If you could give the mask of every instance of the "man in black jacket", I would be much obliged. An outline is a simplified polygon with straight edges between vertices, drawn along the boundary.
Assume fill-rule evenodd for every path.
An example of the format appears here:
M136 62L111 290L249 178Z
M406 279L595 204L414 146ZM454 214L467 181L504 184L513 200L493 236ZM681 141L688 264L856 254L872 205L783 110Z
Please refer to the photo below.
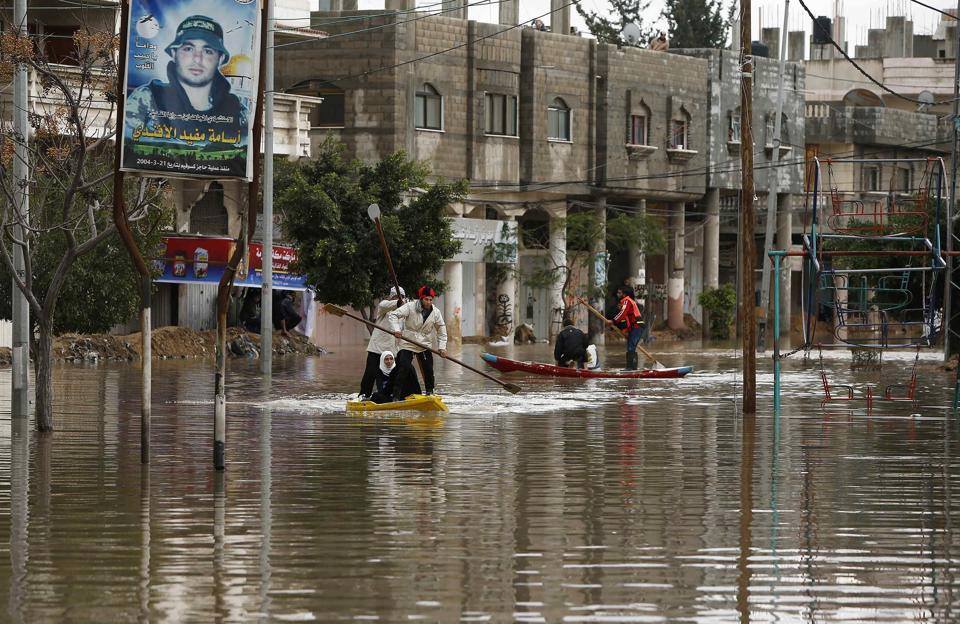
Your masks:
M572 320L568 315L563 317L563 327L557 337L554 352L554 357L558 366L566 366L571 362L576 362L577 368L581 370L586 362L588 341L586 334L574 326Z

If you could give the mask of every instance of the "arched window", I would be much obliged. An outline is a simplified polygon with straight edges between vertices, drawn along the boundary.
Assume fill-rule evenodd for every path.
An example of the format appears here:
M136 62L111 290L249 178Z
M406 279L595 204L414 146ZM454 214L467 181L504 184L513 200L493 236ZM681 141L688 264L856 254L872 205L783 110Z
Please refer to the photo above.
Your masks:
M649 128L651 115L650 110L642 100L639 105L632 112L628 129L628 144L635 145L650 145Z
M739 107L729 112L728 129L728 142L741 143L741 108Z
M571 141L571 111L563 99L556 97L548 107L548 139L552 140L567 141Z
M415 127L419 129L442 130L442 97L436 89L429 83L423 83L416 93L415 110Z
M344 127L345 107L345 95L344 90L329 82L321 82L318 87L316 95L323 99L314 113L313 127L332 128Z
M690 149L689 138L690 123L691 117L685 108L681 107L679 111L674 116L670 123L669 149L687 150Z

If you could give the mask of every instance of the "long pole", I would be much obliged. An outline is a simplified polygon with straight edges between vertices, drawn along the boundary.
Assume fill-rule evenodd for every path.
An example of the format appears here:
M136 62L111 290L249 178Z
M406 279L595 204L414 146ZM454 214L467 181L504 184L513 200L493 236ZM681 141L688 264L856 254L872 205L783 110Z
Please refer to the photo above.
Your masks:
M22 63L17 66L14 81L14 105L13 118L16 136L14 161L13 166L19 213L14 230L16 239L26 244L26 228L21 227L29 222L29 156L27 143L29 130L28 119L28 66ZM14 419L29 417L30 399L29 374L30 312L26 297L19 289L15 279L11 277L12 287L12 348L12 385L11 412ZM14 25L21 37L27 37L27 0L14 0ZM14 270L22 280L25 276L25 250L20 244L14 243Z
M785 0L779 59L776 116L774 122L774 131L772 161L768 174L768 192L764 244L762 260L764 269L762 274L761 293L761 307L765 314L769 311L770 291L770 260L766 254L772 249L774 234L777 218L777 203L779 187L779 170L778 165L781 142L784 89L784 79L786 56L788 20L789 12L789 0ZM771 320L767 318L759 342L759 350L765 350ZM778 241L785 249L789 249L789 241Z
M751 0L741 0L741 154L742 182L741 203L741 256L742 274L740 298L740 314L743 364L743 413L748 414L756 413L756 338L755 283L754 196L753 170L752 91L753 63L751 45Z
M274 144L274 78L275 4L274 0L267 0L267 16L265 72L263 77L265 93L264 104L264 126L263 207L262 276L261 303L261 350L260 361L262 374L269 375L272 370L272 341L273 333L272 300L273 216L273 197L274 191L273 168Z
M121 4L120 45L120 61L118 65L117 88L118 97L116 123L113 201L113 219L121 240L130 256L138 275L141 294L141 312L140 316L141 338L141 464L148 464L150 460L150 448L152 409L152 321L151 317L152 279L150 271L129 226L123 191L124 175L120 168L122 163L122 148L121 141L123 128L125 93L125 81L128 35L129 5L126 1Z
M953 297L955 278L953 271L955 262L951 253L954 248L954 241L958 158L958 143L960 143L960 21L956 21L956 31L957 43L955 47L955 73L952 111L953 115L953 138L951 162L951 174L945 233L947 257L947 278L945 286L943 329L944 345L944 360L950 359L953 351L951 335L954 325L952 321L953 307ZM960 0L958 0L956 14L960 19ZM960 380L960 371L957 378Z
M590 312L594 314L597 319L601 321L606 325L613 326L613 322L605 317L604 314L581 297L576 298L579 303L585 306ZM660 362L648 351L638 343L637 347L647 358L653 361L655 368L665 368L665 366Z
M249 242L254 230L260 191L260 170L262 158L263 103L264 95L262 88L257 91L254 121L251 133L252 177L248 185L247 198L247 212L242 214L239 234L236 248L229 259L218 285L217 298L217 326L214 421L213 460L215 471L225 470L226 421L226 396L225 391L226 357L227 309L234 280L240 260L248 254ZM266 5L261 11L260 56L260 71L258 75L262 78L264 72L266 37Z

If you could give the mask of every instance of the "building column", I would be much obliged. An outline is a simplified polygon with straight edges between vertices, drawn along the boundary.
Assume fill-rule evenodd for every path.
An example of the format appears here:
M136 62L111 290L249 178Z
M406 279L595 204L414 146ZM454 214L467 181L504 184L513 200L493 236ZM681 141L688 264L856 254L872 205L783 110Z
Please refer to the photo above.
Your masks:
M706 213L703 232L703 290L719 288L719 277L720 195L719 189L708 189L706 197ZM702 337L706 340L709 336L709 311L702 309Z
M457 348L462 344L462 317L463 295L463 263L455 260L444 264L444 280L448 289L443 293L444 309L443 313L448 335L448 345Z
M684 279L685 233L685 204L681 202L672 205L672 209L670 217L669 250L672 261L667 285L668 309L668 326L672 329L684 329L683 312Z
M503 25L512 26L519 24L519 0L502 0L499 6L499 24Z
M453 18L467 19L467 9L464 0L443 0L442 7L444 17L445 16Z
M476 262L474 268L474 288L475 296L474 298L476 309L474 317L474 329L473 334L477 336L486 336L488 331L486 307L487 298L486 287L486 265L482 262Z
M385 0L385 6L386 10L401 11L410 11L415 9L415 0Z
M549 250L551 263L555 271L555 279L550 288L550 306L551 312L548 336L551 342L559 331L566 305L564 298L563 286L567 276L566 231L566 221L567 209L566 204L552 212L549 225Z
M639 247L631 247L628 251L628 278L630 284L638 295L641 290L645 289L646 281L646 262L645 255ZM646 215L646 199L641 199L637 206L639 215Z
M515 327L517 304L517 275L519 260L519 250L517 249L513 263L505 263L505 277L497 286L495 307L496 311L495 322L495 332L500 335L512 340ZM503 218L504 221L515 221L515 216L508 215Z
M552 32L562 34L569 34L571 22L571 10L570 3L563 0L551 0L551 5L550 24Z
M792 263L790 257L785 257L781 264L780 289L780 336L790 336L792 316L791 288L792 284ZM776 248L785 251L789 251L792 243L792 196L788 194L779 194L778 199Z
M595 199L594 216L598 223L592 258L589 267L589 284L591 292L590 298L592 306L602 312L605 311L607 288L606 217L606 197L601 196ZM600 346L605 345L605 323L591 314L588 325L590 338L595 345Z

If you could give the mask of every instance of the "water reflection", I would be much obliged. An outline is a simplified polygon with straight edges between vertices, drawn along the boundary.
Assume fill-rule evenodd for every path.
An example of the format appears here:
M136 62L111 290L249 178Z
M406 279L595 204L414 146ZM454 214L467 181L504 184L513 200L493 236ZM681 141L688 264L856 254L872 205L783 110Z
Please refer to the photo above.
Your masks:
M0 506L0 531L11 562L0 574L7 587L9 620L26 622L93 621L465 621L844 621L870 619L952 621L956 578L951 517L958 423L941 408L950 398L950 375L930 369L921 377L921 416L913 418L899 406L853 407L837 414L820 412L816 369L788 362L781 419L771 417L768 396L756 417L739 417L729 398L738 395L737 361L725 354L666 352L657 356L667 364L693 363L698 373L685 379L643 384L601 380L587 384L523 377L524 393L508 396L491 383L441 365L438 384L450 399L451 414L354 416L343 413L344 393L353 390L363 359L348 351L309 360L281 360L268 387L252 362L231 362L227 472L218 475L210 467L212 375L208 363L158 362L155 370L152 465L139 465L139 372L136 368L69 366L57 370L58 432L44 437L0 426ZM770 371L760 368L761 391L770 391ZM466 346L463 358L476 362L477 349ZM855 376L838 369L838 384Z

